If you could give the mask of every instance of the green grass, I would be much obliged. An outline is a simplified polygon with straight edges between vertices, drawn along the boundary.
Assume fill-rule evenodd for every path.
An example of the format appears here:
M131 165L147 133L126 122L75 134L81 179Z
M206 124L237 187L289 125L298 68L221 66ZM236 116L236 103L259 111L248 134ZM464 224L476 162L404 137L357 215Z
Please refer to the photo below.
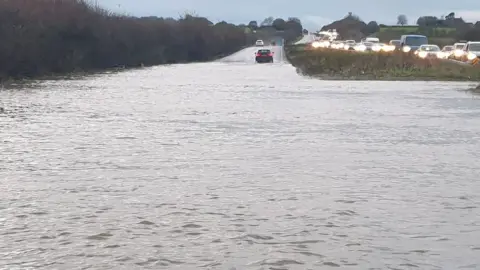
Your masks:
M404 26L398 25L400 26L392 26L380 27L380 32L391 31L403 31L407 32L414 31L422 31L422 29L418 26ZM455 32L456 30L455 28L451 27L435 27L430 29L436 31Z
M385 27L380 27L380 32L391 31L416 31L418 30L418 26L387 26Z
M420 34L425 35L429 37L448 38L455 37L456 33L456 29L451 27L430 27L408 26L389 26L385 27L381 27L377 35L384 36L398 36L399 39L401 35L410 34Z

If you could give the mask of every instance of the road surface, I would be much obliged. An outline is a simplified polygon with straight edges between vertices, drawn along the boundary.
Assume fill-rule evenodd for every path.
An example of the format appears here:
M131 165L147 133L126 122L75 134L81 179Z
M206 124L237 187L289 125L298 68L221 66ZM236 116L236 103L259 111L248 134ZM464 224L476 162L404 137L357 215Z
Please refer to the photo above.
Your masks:
M234 62L237 63L255 63L255 56L256 52L260 49L270 49L274 54L274 64L279 63L283 64L287 63L282 46L265 46L263 47L249 47L233 54L217 61L217 62L230 63Z
M342 269L479 269L480 180L480 101L457 89L467 89L467 83L412 82L324 81L298 76L290 64L253 64L254 48L249 48L217 62L158 66L110 74L99 74L78 79L41 81L1 90L0 106L5 108L0 120L0 269L66 269L118 270L169 269L175 270Z

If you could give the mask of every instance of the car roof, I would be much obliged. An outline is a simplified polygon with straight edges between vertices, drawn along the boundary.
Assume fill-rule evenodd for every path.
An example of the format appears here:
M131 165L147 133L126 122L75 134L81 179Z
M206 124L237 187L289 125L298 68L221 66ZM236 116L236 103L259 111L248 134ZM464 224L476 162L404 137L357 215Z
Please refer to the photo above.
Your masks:
M470 41L466 43L470 44L476 44L480 43L480 41Z
M265 52L268 51L272 51L269 49L259 49L258 52L265 51Z
M402 37L427 37L424 35L410 34L406 34L408 35L402 35Z

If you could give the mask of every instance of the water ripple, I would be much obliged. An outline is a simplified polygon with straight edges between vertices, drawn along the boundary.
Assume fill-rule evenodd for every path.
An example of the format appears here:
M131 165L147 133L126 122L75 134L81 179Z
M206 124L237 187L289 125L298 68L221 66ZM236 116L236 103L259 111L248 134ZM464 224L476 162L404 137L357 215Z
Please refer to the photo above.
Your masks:
M1 90L0 106L5 108L0 120L0 269L199 269L238 270L283 269L294 270L317 269L479 269L480 184L478 177L480 170L480 101L454 89L466 86L460 83L416 82L347 82L314 80L299 77L288 64L258 65L243 63L206 63L155 67L65 81L42 81L24 89Z

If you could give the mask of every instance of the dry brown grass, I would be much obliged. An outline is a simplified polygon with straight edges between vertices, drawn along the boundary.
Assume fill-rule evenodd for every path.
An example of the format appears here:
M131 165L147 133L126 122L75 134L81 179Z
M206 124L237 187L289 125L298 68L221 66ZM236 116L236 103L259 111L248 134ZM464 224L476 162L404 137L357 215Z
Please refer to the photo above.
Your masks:
M416 79L423 80L480 80L480 68L471 66L460 65L449 61L438 59L422 59L417 57L412 54L406 54L402 52L380 53L363 53L330 49L306 50L296 50L294 47L286 48L286 54L289 61L306 75L313 76L327 76L339 78L360 79L407 79L412 80Z
M177 20L158 18L138 18L120 15L95 6L86 1L78 0L0 0L0 79L31 77L56 73L66 73L80 70L85 71L119 67L126 67L196 61L206 61L216 57L234 52L244 46L246 41L243 29L230 24L220 24L212 25L204 18L188 16Z

